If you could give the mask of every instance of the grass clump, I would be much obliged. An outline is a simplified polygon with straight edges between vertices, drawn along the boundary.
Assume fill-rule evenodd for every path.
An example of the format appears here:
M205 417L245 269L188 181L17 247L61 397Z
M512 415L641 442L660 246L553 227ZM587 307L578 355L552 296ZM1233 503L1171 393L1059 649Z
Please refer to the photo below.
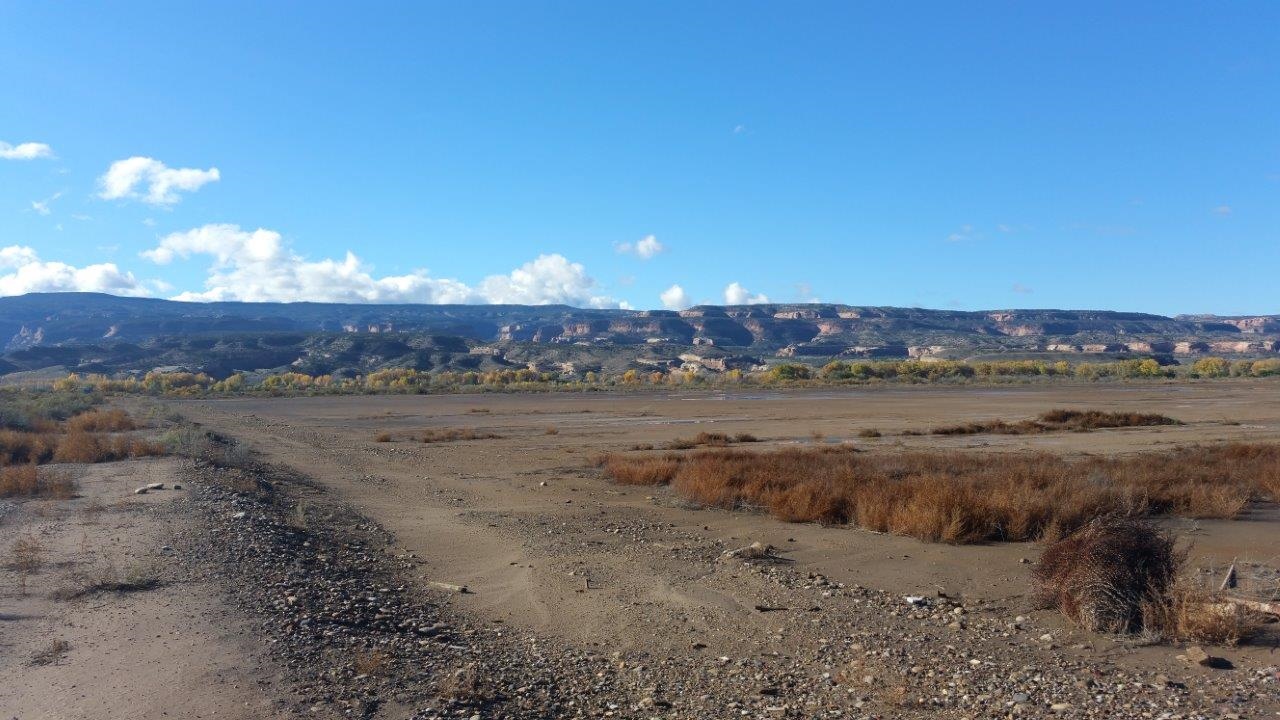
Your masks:
M1198 446L1122 458L1067 458L1047 453L1024 455L931 451L868 453L849 446L797 447L757 452L726 448L657 456L607 454L596 461L605 475L622 484L670 485L679 496L707 506L762 510L787 521L847 524L936 542L965 543L996 541L1052 540L1075 531L1098 517L1168 515L1195 518L1234 518L1251 501L1273 496L1280 471L1280 445L1235 444L1209 447Z
M50 665L55 663L70 651L71 644L61 638L52 640L48 646L41 650L33 654L29 661L31 665L38 666Z
M703 431L692 438L678 438L669 442L666 448L670 450L683 450L701 447L726 447L735 443L747 443L760 442L757 437L749 433L739 433L733 436L723 433Z
M1156 619L1149 616L1146 609L1163 604L1177 577L1184 558L1175 550L1174 539L1148 522L1131 518L1100 518L1047 548L1034 571L1035 595L1043 607L1057 609L1078 626L1090 631L1115 634L1139 632Z
M481 431L474 428L441 428L425 430L421 437L421 443L435 443L492 439L500 439L502 436L489 432Z
M1152 638L1226 645L1234 645L1256 633L1260 626L1256 614L1207 590L1194 587L1185 577L1186 553L1176 548L1174 538L1143 519L1110 517L1095 520L1047 548L1033 573L1035 596L1042 607L1056 609L1075 624L1089 631L1112 634L1142 633Z
M376 443L388 443L392 441L392 436L390 432L384 432L386 431L377 433L374 439Z

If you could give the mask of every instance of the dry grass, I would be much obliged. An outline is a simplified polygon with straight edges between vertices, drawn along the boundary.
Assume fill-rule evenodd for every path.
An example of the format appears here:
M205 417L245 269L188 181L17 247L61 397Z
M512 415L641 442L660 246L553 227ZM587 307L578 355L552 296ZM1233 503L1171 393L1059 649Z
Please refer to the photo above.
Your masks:
M390 657L386 651L379 649L371 650L360 650L355 653L353 660L353 669L357 675L372 676L378 676L387 673Z
M52 458L54 462L67 463L90 463L107 462L131 458L155 456L164 454L164 448L157 444L125 436L109 436L97 433L77 430L68 432L60 439Z
M1176 550L1173 537L1147 522L1130 518L1106 518L1093 521L1076 532L1050 546L1044 553L1034 572L1035 593L1042 607L1057 609L1078 626L1094 632L1126 633L1152 629L1157 622L1148 609L1164 605L1185 558Z
M1102 516L1144 516L1166 514L1194 518L1233 518L1252 500L1268 497L1280 472L1280 445L1233 444L1208 447L1193 447L1121 458L1070 459L1050 454L1019 455L954 452L861 452L852 447L790 448L760 452L729 449L707 450L696 453L637 456L610 454L596 460L606 475L621 484L668 485L680 496L707 506L764 510L783 520L832 524L854 523L867 529L950 543L969 543L993 540L1055 540Z
M1046 549L1033 574L1036 598L1043 607L1059 609L1070 621L1090 631L1116 634L1141 632L1150 637L1233 646L1255 634L1262 626L1257 615L1183 579L1186 553L1176 548L1174 538L1148 522L1132 518L1103 518L1092 522Z
M47 462L51 460L57 445L57 435L51 432L32 432L8 430L0 430L0 466L17 465Z
M475 665L467 665L447 675L440 681L437 692L440 697L461 704L468 705L483 704L490 699L491 693L483 679L483 675Z
M478 431L474 428L442 428L425 430L421 438L422 443L434 443L490 439L500 439L502 436L489 432Z
M70 643L61 639L53 639L47 647L33 654L29 662L32 665L40 666L54 664L65 655L70 649Z
M550 436L559 435L559 429L553 426L549 426L544 429L544 434Z
M130 431L138 429L138 425L128 413L119 409L111 410L93 410L70 418L64 424L64 429L68 432L119 432Z
M374 437L375 442L382 443L388 443L392 441L392 436L390 432L384 432L380 432Z
M674 450L692 449L698 447L726 447L731 444L738 443L750 443L760 441L755 436L748 433L740 433L731 436L722 432L699 432L694 438L678 438L667 443L667 449Z
M73 573L68 578L68 584L53 592L51 596L54 600L67 601L104 594L125 594L148 591L160 587L163 583L154 567L144 564L136 564L122 573L111 561L104 561L96 565L91 571Z
M857 437L870 439L882 437L881 432L875 429L862 429L857 433Z
M1166 601L1149 609L1148 615L1164 637L1172 641L1194 642L1218 645L1234 646L1255 636L1262 630L1265 621L1259 614L1237 604L1228 602L1219 594L1183 582L1175 587Z
M1098 429L1110 428L1182 425L1181 421L1163 415L1128 412L1081 411L1057 409L1042 414L1033 420L1024 420L1011 423L1000 419L972 422L958 425L938 427L929 432L934 435L1000 434L1017 435L1064 431L1085 432Z
M0 430L0 467L54 462L91 463L164 454L164 450L159 445L118 433L135 430L139 425L123 410L94 410L72 417L60 424L47 424L38 431Z
M66 499L73 497L76 489L76 483L68 474L61 472L42 471L33 465L0 468L0 498L33 498Z

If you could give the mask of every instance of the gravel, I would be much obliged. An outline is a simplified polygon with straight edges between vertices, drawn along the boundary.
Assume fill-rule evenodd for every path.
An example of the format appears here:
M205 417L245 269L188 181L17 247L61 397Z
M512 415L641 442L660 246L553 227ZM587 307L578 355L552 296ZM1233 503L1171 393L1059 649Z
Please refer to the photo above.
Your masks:
M756 611L787 619L778 639L789 651L734 657L706 652L708 642L692 641L688 652L672 658L639 650L608 653L486 622L453 606L455 594L415 581L421 560L397 551L389 533L285 468L222 468L195 462L185 472L196 510L172 553L189 561L192 569L221 579L230 603L257 623L266 654L286 674L293 710L318 716L444 718L993 718L1149 718L1157 720L1273 716L1280 704L1277 667L1211 671L1190 668L1180 677L1121 668L1083 647L1058 647L1061 641L1015 609L942 596L906 601L902 595L838 583L786 563L723 556L728 548L688 535L672 552L707 574L734 573L762 589ZM669 528L613 519L606 529L638 547L652 536L672 540ZM530 523L529 532L547 538L547 528Z

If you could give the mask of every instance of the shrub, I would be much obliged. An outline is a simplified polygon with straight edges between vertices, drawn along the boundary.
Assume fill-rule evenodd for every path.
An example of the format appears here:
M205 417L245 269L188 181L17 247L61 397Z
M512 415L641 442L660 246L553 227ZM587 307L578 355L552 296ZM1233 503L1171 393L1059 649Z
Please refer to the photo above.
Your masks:
M768 379L775 381L786 381L807 380L812 378L812 371L810 367L805 365L789 363L777 365L770 369L768 373Z
M1168 514L1192 518L1236 516L1251 500L1265 498L1280 485L1280 445L1233 445L1196 447L1118 458L1093 457L1070 459L1050 454L1020 455L937 452L864 453L852 446L793 447L759 452L726 449L706 450L691 454L668 454L661 457L608 455L600 459L605 475L625 484L670 484L677 494L700 504L729 508L763 509L789 521L852 522L866 528L934 541L961 543L995 540L1054 539L1070 533L1099 517Z
M934 428L930 432L935 435L1001 434L1014 435L1033 434L1055 431L1067 431L1086 432L1094 429L1170 425L1182 425L1182 422L1163 415L1128 412L1108 412L1092 410L1082 411L1057 409L1042 414L1035 420L1024 420L1012 423L1001 420L976 421L958 425Z
M382 443L388 443L392 441L392 436L390 432L384 432L379 432L375 437L375 442Z
M670 483L680 466L678 456L650 457L635 460L623 458L619 456L604 456L602 463L605 472L616 482L627 485L656 485Z
M493 433L479 431L473 428L443 428L439 429L429 429L424 431L420 442L427 443L452 442L459 441L485 439L498 439L502 436Z
M41 433L7 430L0 430L0 466L47 462L52 458L57 445L57 437L51 433Z
M870 439L882 437L881 432L875 429L862 429L857 433L858 437Z
M79 431L66 433L58 443L52 461L62 463L93 463L100 462L110 457L110 453L100 436L89 432Z
M137 425L127 412L119 409L111 410L94 410L73 417L66 421L64 427L67 432L112 432L131 431L137 429Z
M1192 366L1192 372L1194 376L1210 378L1225 377L1230 374L1230 363L1225 359L1218 357L1206 357L1195 361Z
M1078 626L1094 632L1113 633L1137 632L1161 622L1151 614L1151 609L1165 605L1184 558L1175 550L1173 538L1147 522L1130 518L1106 518L1096 520L1046 549L1033 574L1036 596L1043 607L1057 609Z
M0 498L26 497L33 498L68 499L74 495L76 484L67 473L40 471L33 465L0 468Z

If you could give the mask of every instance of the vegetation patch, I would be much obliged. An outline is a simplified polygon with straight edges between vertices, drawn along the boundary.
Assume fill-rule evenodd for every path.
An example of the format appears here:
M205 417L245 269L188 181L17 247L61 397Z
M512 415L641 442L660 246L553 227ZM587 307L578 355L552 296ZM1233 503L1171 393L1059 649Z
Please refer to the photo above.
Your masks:
M1126 412L1108 412L1092 410L1083 411L1058 409L1044 413L1033 420L1026 420L1010 423L1000 419L972 422L958 425L938 427L929 431L934 435L1002 434L1017 435L1067 431L1084 432L1098 429L1113 428L1182 425L1181 421L1163 415Z
M0 468L0 498L31 498L68 499L74 496L77 483L66 473L39 469L34 465L23 465L19 466Z
M441 428L425 430L420 439L422 443L436 443L491 439L501 439L500 435L491 432L481 431L474 428Z
M701 432L692 438L678 438L668 443L667 448L673 450L692 449L698 447L724 447L736 443L749 443L760 442L757 437L749 433L740 433L731 436L723 433Z
M1252 501L1280 497L1280 445L1231 444L1189 447L1128 457L1070 459L1051 454L1022 455L933 451L870 453L848 446L793 448L756 452L725 448L688 454L636 455L608 454L597 459L605 475L624 485L670 485L678 495L706 506L765 511L785 521L845 524L937 542L962 543L1058 539L1106 515L1136 517L1165 514L1193 518L1234 518Z
M1033 574L1036 597L1042 607L1057 609L1073 623L1090 631L1114 634L1139 633L1169 640L1234 645L1255 633L1261 627L1255 614L1216 593L1194 587L1184 574L1186 553L1176 548L1174 538L1143 519L1100 517L1047 548Z

